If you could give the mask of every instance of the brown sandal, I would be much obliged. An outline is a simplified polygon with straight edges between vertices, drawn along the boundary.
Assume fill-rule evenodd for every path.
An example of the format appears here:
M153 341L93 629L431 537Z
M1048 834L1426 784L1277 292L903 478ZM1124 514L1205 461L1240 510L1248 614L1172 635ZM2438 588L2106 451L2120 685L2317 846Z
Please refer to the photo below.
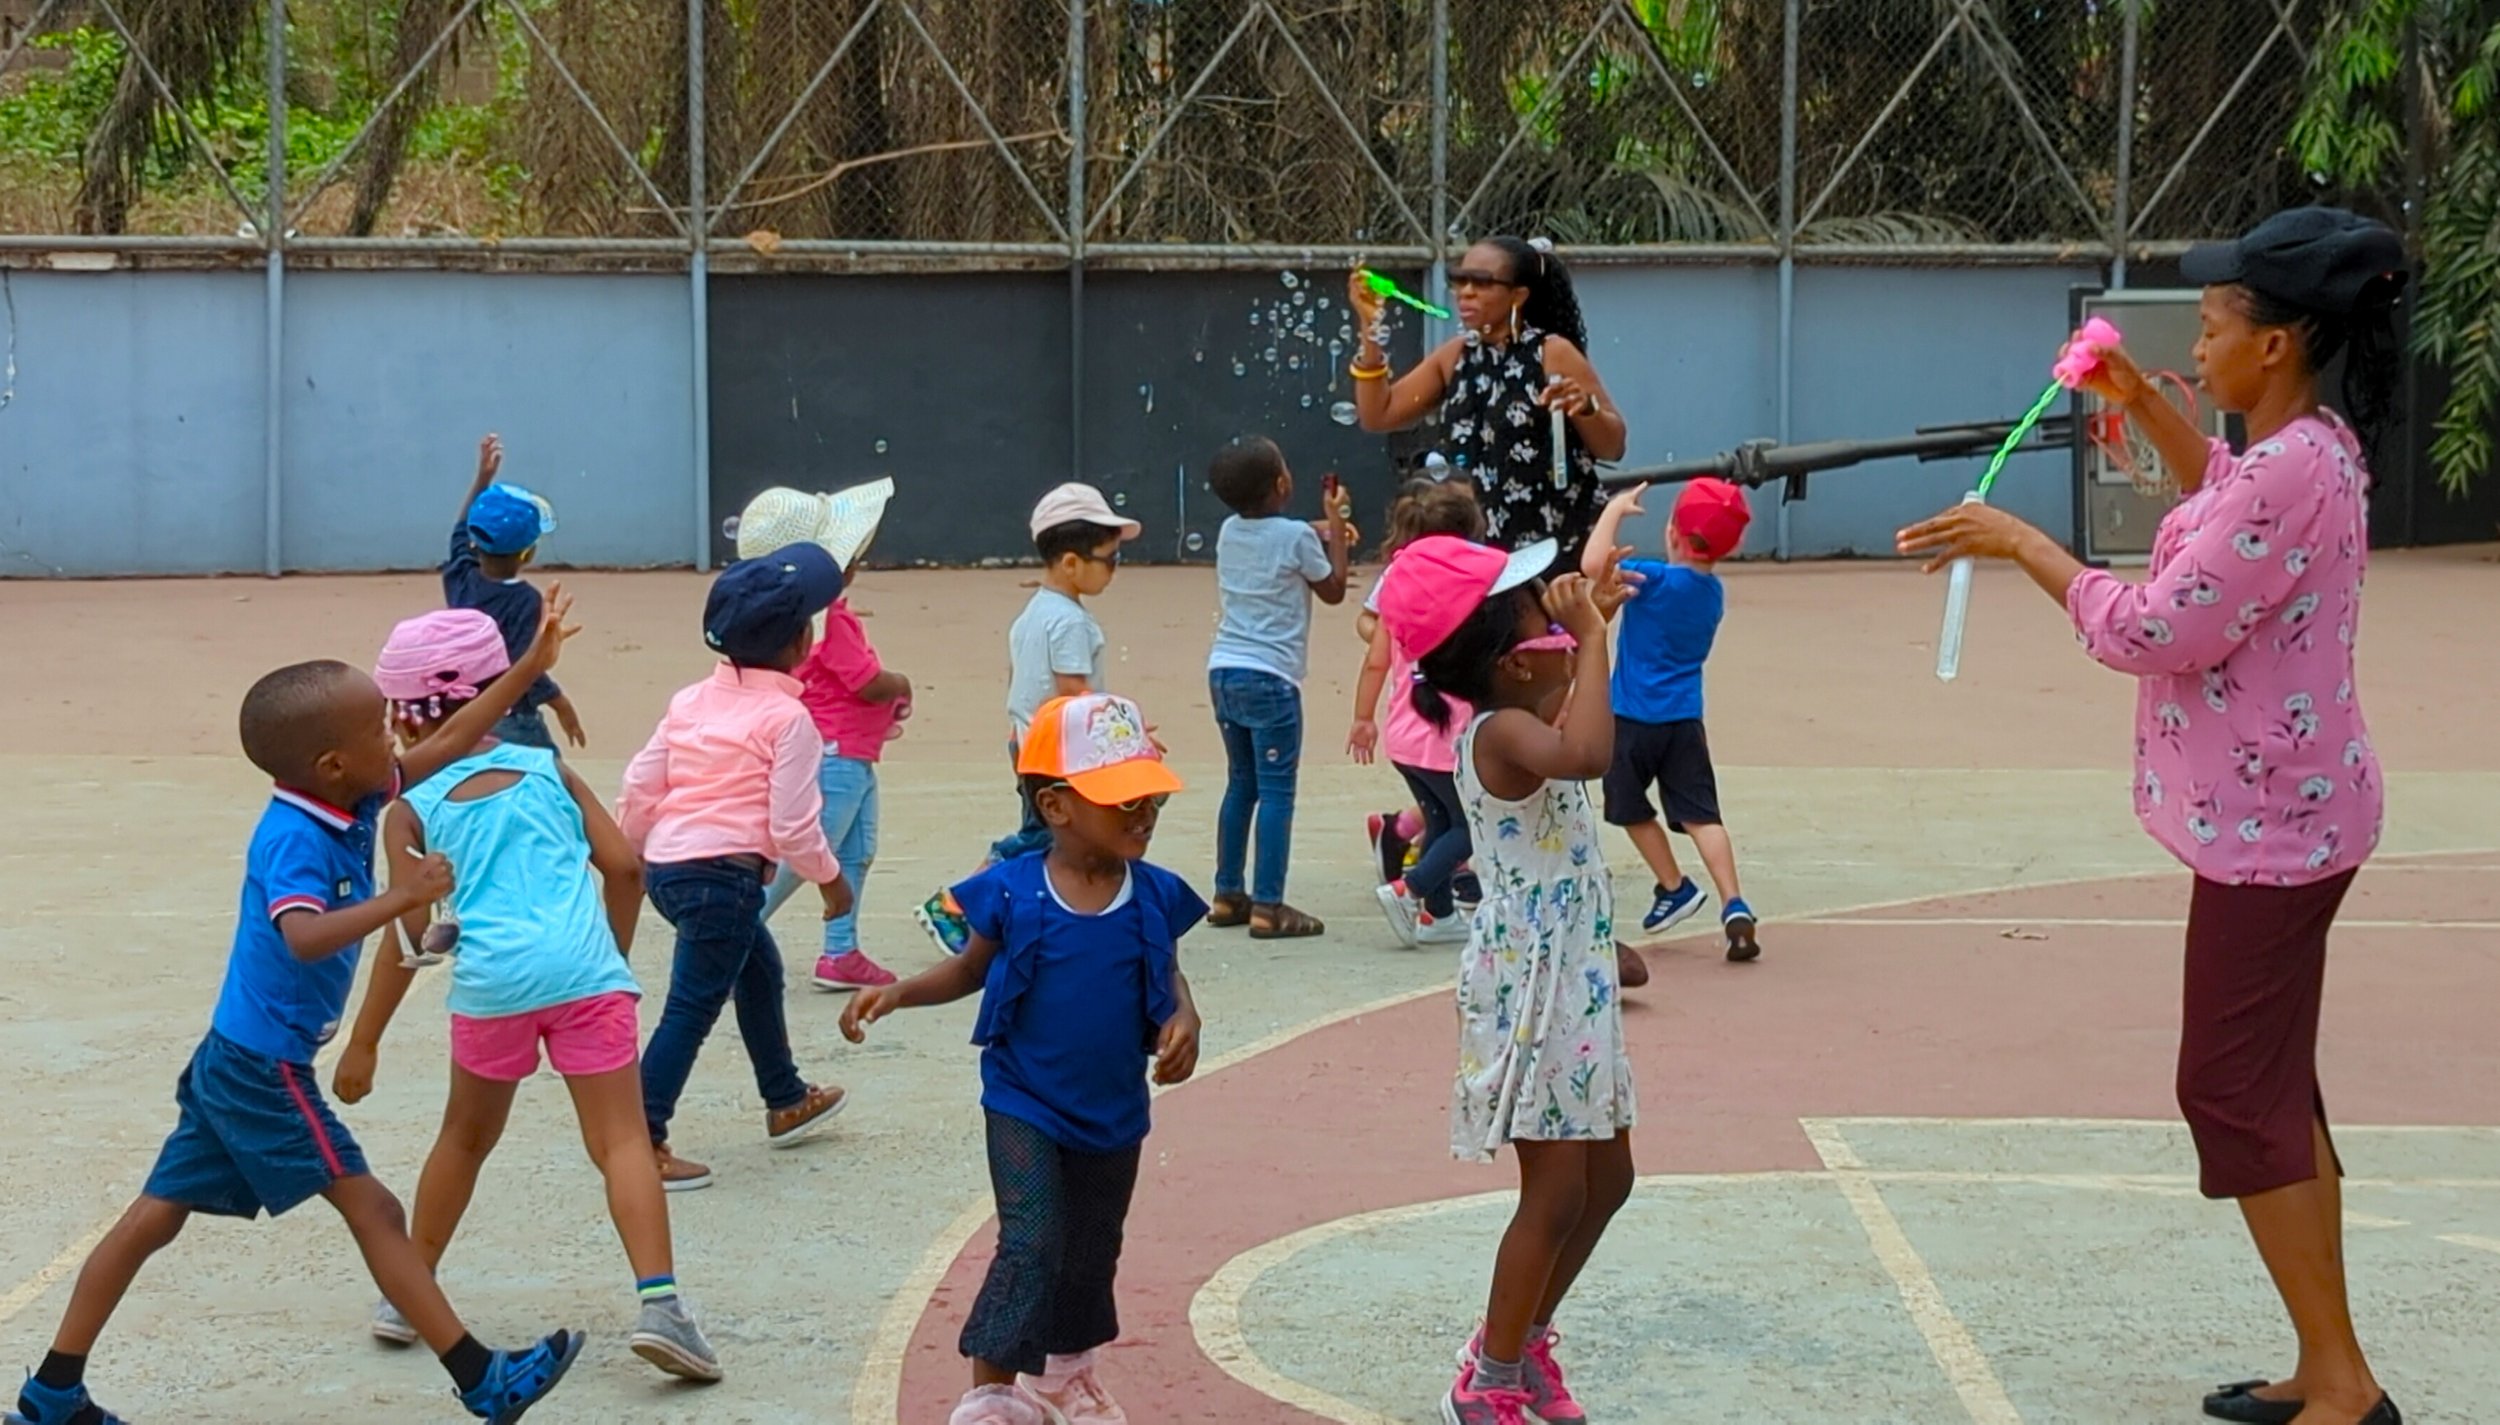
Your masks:
M1253 905L1250 909L1250 938L1257 940L1307 938L1322 935L1325 930L1324 922L1283 902L1272 905Z
M1617 941L1615 947L1620 988L1624 990L1639 988L1650 980L1650 970L1638 952L1623 942Z
M1251 916L1251 903L1246 895L1239 893L1219 893L1214 898L1204 919L1206 925L1216 928L1234 928L1248 924Z

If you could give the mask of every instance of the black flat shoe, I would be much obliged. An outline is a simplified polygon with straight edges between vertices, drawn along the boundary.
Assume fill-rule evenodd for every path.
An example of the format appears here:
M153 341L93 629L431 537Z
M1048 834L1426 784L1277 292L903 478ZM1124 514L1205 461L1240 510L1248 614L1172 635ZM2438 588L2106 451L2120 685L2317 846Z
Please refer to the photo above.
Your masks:
M2390 1396L2383 1395L2378 1405L2362 1420L2361 1425L2402 1425L2402 1414Z
M2203 1399L2203 1412L2210 1417L2253 1425L2289 1425L2304 1408L2304 1403L2296 1400L2278 1401L2257 1397L2252 1391L2271 1382L2261 1379L2237 1382L2221 1386ZM2397 1425L2394 1421L2381 1422L2374 1416L2364 1425Z

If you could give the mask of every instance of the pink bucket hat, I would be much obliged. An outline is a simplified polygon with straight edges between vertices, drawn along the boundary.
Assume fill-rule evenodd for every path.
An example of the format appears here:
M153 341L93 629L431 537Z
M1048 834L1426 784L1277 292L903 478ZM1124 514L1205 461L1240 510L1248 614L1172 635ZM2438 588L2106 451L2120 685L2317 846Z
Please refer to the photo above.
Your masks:
M475 697L482 687L511 666L499 626L483 611L449 608L417 616L396 624L378 657L372 676L386 698L404 708L429 703L429 715L438 714L443 700L462 701Z
M1382 577L1376 600L1379 617L1400 649L1418 659L1431 652L1492 596L1520 587L1546 572L1558 554L1558 545L1551 539L1541 540L1510 553L1455 536L1437 535L1414 540L1400 551Z

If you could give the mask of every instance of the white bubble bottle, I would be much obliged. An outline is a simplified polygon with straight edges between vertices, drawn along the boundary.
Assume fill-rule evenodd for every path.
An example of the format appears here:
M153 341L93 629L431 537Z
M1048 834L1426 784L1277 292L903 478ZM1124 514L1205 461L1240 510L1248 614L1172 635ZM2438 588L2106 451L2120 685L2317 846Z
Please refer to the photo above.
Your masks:
M1948 587L1937 651L1936 676L1941 681L1953 681L1958 674L1976 560L1966 556L1953 561L1948 571ZM1961 504L1984 503L1983 498L1976 490L1965 494Z

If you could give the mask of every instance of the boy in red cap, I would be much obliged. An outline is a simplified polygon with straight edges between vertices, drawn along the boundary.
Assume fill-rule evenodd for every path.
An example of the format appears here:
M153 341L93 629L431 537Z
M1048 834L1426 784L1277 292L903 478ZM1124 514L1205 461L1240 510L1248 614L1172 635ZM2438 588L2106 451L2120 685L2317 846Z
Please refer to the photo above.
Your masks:
M1610 691L1617 722L1613 761L1604 782L1604 817L1625 831L1655 876L1654 900L1641 925L1654 935L1699 912L1705 896L1678 866L1667 834L1670 829L1691 837L1722 900L1722 923L1729 960L1750 962L1760 954L1754 915L1741 895L1731 841L1722 822L1703 718L1703 670L1724 613L1724 590L1714 566L1738 549L1751 515L1744 491L1724 480L1705 478L1689 481L1677 499L1664 536L1668 560L1625 559L1620 567L1634 594L1622 610L1620 645ZM1626 516L1642 513L1643 484L1616 495L1602 513L1584 554L1584 569L1593 578L1601 574ZM1655 784L1666 806L1667 824L1662 828L1648 795Z

